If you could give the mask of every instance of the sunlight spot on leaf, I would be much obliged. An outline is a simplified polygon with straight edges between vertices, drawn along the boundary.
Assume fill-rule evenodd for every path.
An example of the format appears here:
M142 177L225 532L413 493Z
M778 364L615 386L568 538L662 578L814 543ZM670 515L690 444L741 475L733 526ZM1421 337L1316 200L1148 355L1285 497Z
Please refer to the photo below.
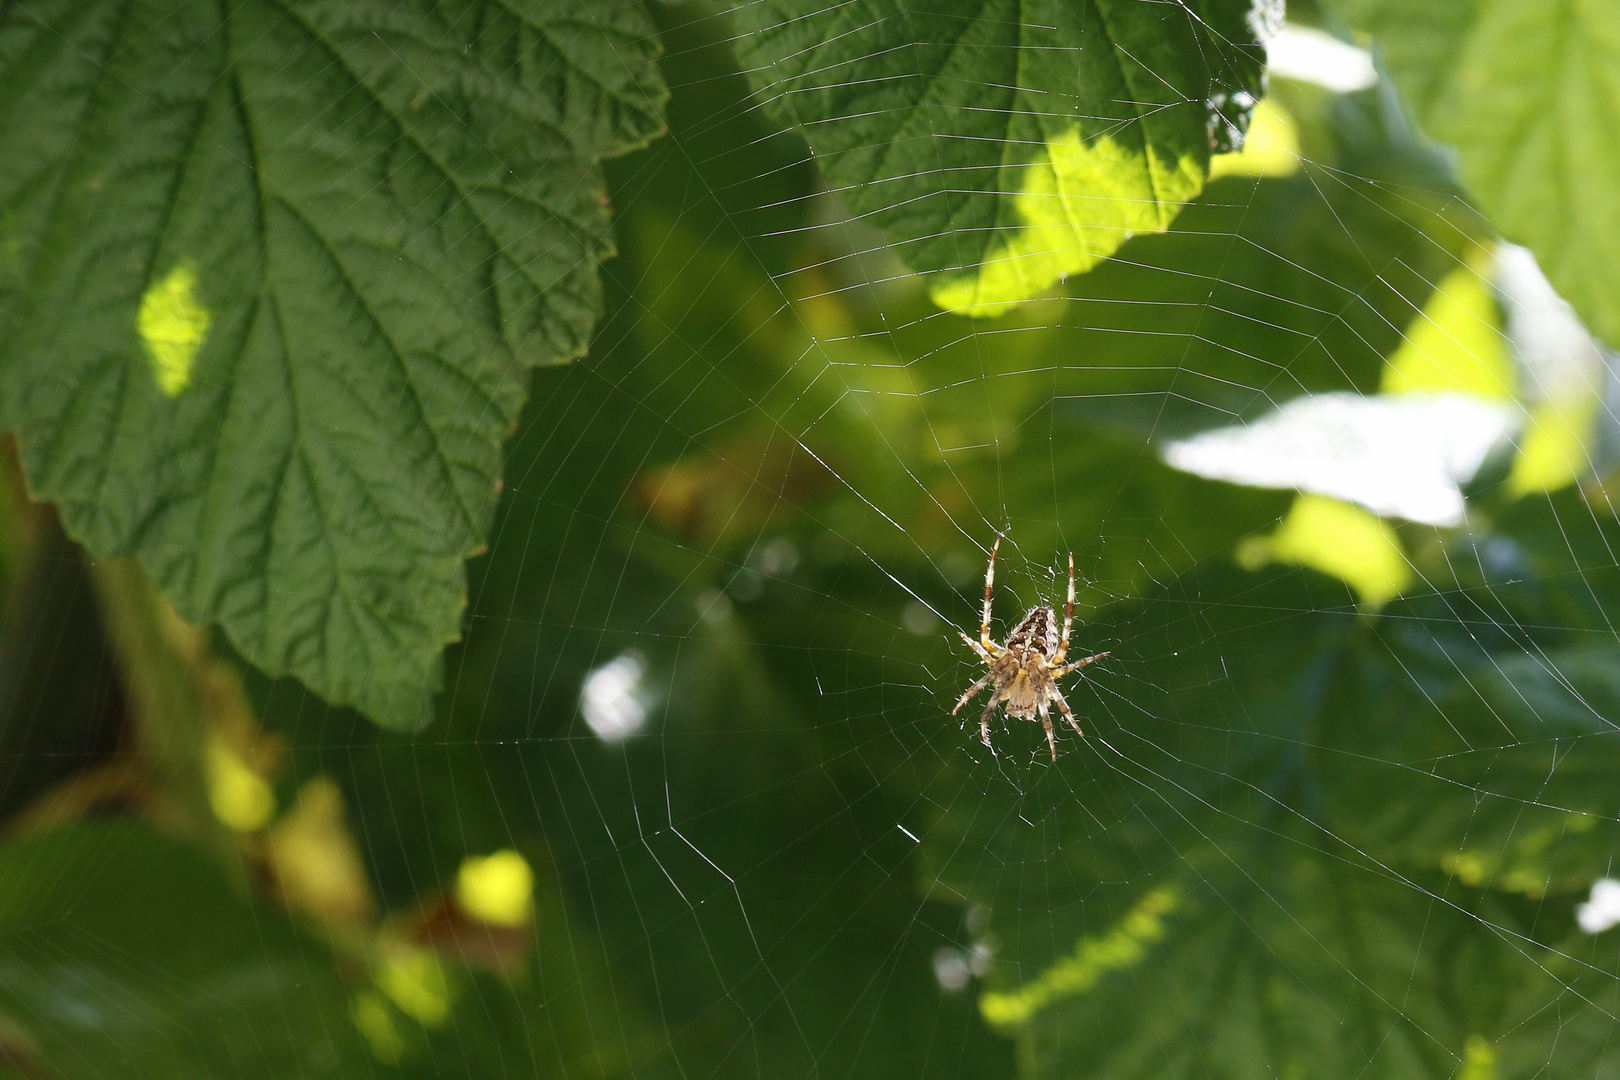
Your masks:
M1479 1036L1469 1036L1464 1053L1462 1066L1457 1074L1457 1080L1495 1080L1497 1059L1494 1047Z
M1162 890L1154 890L1146 895L1111 931L1099 938L1081 938L1070 956L1062 959L1031 982L1013 992L986 991L980 998L980 1012L991 1025L1006 1026L1022 1023L1054 1000L1088 993L1106 973L1131 968L1145 958L1149 946L1164 936L1163 917L1176 903L1169 893Z
M1463 851L1445 855L1441 861L1442 869L1447 873L1460 879L1466 886L1477 887L1485 884L1494 865L1475 852Z
M1529 249L1503 243L1497 257L1497 281L1506 307L1508 335L1519 357L1524 375L1522 392L1529 414L1517 458L1507 482L1509 492L1518 495L1557 490L1591 470L1591 452L1602 403L1605 363L1603 352L1573 309L1552 287Z
M275 811L275 796L269 783L250 768L238 754L218 740L210 740L206 748L205 771L210 805L217 818L228 827L238 832L252 832L264 827Z
M470 856L463 860L457 876L456 899L458 906L469 915L492 925L506 927L520 927L529 923L533 914L533 872L527 860L515 850L505 849L486 856Z
M1204 180L1202 163L1190 156L1174 161L1160 159L1150 143L1146 153L1104 136L1084 141L1077 129L1048 142L1043 158L1026 166L1024 188L1014 201L1019 223L987 254L977 274L945 276L929 290L937 306L960 314L991 317L1046 291L1066 275L1081 272L1114 253L1125 240L1136 233L1165 231L1184 202L1196 195Z
M206 338L212 314L196 300L198 279L194 267L185 261L174 267L167 276L149 286L142 298L137 317L137 327L153 369L154 376L164 394L170 397L178 396L189 385L194 362Z
M1595 831L1601 820L1593 814L1571 811L1554 820L1538 825L1521 822L1514 830L1511 841L1498 848L1486 849L1477 845L1444 853L1440 859L1441 869L1471 887L1481 887L1519 894L1538 900L1546 896L1550 889L1565 887L1567 883L1559 869L1556 853L1562 841Z
M1282 106L1267 99L1256 107L1247 136L1240 151L1215 156L1211 159L1210 180L1231 175L1282 177L1298 171L1300 164L1300 147L1293 119Z
M1562 399L1547 400L1531 409L1519 449L1507 482L1508 492L1516 496L1553 491L1568 485L1590 470L1589 449L1601 403L1596 394L1576 394Z
M1549 870L1546 860L1536 858L1535 844L1525 845L1522 841L1514 846L1521 850L1500 855L1471 850L1448 853L1440 859L1441 869L1471 887L1488 887L1502 891L1522 894L1535 900L1546 896Z
M1512 400L1518 387L1501 327L1501 319L1493 289L1483 272L1489 267L1466 265L1458 267L1438 285L1425 307L1406 328L1401 346L1390 358L1383 374L1381 390L1386 393L1461 393L1487 400Z
M376 985L401 1011L425 1026L432 1027L441 1025L449 1019L451 998L448 976L436 955L429 950L412 948L395 951L382 962L375 975Z
M365 990L355 996L351 1005L351 1017L356 1027L365 1039L375 1059L384 1064L394 1064L400 1061L404 1053L405 1043L394 1021L393 1016L385 1000L375 990Z
M1324 496L1301 494L1274 535L1252 539L1239 548L1238 560L1252 570L1272 561L1306 566L1337 578L1352 586L1365 604L1376 608L1399 594L1413 581L1413 572L1398 537L1386 522L1357 506Z
M336 783L325 777L318 777L304 784L292 809L268 832L266 850L276 889L287 907L334 929L352 929L369 923L376 911L358 844L345 824L343 798Z

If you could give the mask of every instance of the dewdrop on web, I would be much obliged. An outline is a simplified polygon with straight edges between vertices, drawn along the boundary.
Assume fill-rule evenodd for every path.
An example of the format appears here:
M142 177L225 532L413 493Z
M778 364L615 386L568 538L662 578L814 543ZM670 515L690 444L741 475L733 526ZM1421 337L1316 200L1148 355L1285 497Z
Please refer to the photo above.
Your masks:
M587 676L581 691L581 709L587 723L595 734L605 742L613 743L621 742L641 732L647 722L647 708L641 692L646 671L644 661L635 652L626 652L594 670Z
M1593 883L1588 901L1577 906L1575 914L1577 923L1583 931L1589 934L1601 933L1620 923L1620 881L1604 877Z

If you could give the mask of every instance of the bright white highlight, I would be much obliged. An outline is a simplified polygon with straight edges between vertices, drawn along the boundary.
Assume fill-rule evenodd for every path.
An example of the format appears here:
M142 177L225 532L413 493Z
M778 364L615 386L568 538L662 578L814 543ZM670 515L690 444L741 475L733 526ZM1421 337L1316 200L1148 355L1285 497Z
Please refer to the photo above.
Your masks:
M989 971L992 955L991 948L979 941L966 950L947 946L939 948L933 956L933 969L937 981L943 990L954 992L966 988L971 977L982 977Z
M619 742L638 734L646 724L648 710L637 693L646 670L641 659L633 653L624 653L591 672L583 684L581 695L581 708L586 721L596 735L606 742Z
M1371 54L1366 50L1342 41L1318 29L1289 24L1266 42L1268 65L1272 73L1291 79L1313 83L1335 92L1343 93L1369 88L1379 80Z
M1506 310L1508 335L1523 365L1526 396L1533 400L1600 392L1604 359L1600 345L1594 341L1571 306L1559 296L1540 270L1533 254L1522 246L1502 243L1496 253L1496 282Z
M1515 407L1458 394L1362 396L1348 391L1296 398L1251 425L1214 430L1168 444L1162 455L1171 466L1203 477L1252 486L1301 490L1354 502L1379 515L1401 517L1426 524L1452 526L1464 521L1464 501L1459 485L1473 478L1491 449L1515 429L1520 417Z
M1596 881L1592 886L1589 900L1576 907L1576 920L1581 929L1590 935L1600 933L1620 923L1620 881L1604 878Z
M936 979L942 989L953 992L963 990L968 984L971 974L967 958L960 950L948 947L942 947L933 956L933 966Z

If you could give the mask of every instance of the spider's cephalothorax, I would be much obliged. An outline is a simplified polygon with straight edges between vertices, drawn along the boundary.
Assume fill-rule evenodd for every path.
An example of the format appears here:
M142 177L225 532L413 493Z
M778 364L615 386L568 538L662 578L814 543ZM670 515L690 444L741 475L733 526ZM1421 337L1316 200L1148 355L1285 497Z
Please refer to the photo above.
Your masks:
M1038 717L1044 726L1052 757L1056 761L1055 738L1049 715L1049 708L1054 702L1077 733L1082 734L1075 717L1056 684L1058 678L1108 656L1106 651L1066 664L1075 601L1074 562L1070 553L1065 615L1060 635L1052 608L1042 605L1031 609L1010 634L1005 645L994 643L989 637L995 561L999 548L1000 537L993 544L986 573L980 640L976 642L964 633L960 636L990 669L964 693L951 712L954 716L978 691L991 686L992 694L980 718L981 740L990 747L989 719L998 704L1004 704L1007 716L1034 721Z

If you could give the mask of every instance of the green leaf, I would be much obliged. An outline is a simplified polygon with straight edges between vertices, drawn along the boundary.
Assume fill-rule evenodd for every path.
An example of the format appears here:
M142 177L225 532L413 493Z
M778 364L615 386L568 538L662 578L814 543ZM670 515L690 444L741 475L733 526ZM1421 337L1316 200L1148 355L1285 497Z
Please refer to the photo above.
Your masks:
M1003 759L986 768L944 772L934 792L946 813L923 839L941 887L989 906L980 944L998 956L980 1003L984 1016L1020 1040L1028 1077L1288 1074L1291 1066L1328 1076L1451 1077L1463 1062L1491 1053L1509 1076L1535 1061L1557 1063L1552 1075L1580 1075L1602 1055L1620 967L1613 945L1574 932L1574 893L1607 871L1617 838L1611 779L1620 760L1620 736L1605 719L1618 696L1613 645L1528 653L1517 622L1455 588L1371 619L1335 602L1321 579L1302 573L1242 575L1209 564L1098 629L1120 640L1111 660L1067 692L1090 735L1050 768L1022 763L1041 740L1033 724L997 736Z
M372 1065L349 1018L348 997L330 952L299 935L280 913L253 906L198 853L133 823L59 828L0 846L0 1000L0 1008L54 1077L278 1078L368 1075Z
M1538 919L1534 908L1444 885L1439 879L1401 880L1346 863L1302 844L1298 836L1278 835L1272 843L1236 851L1230 865L1160 882L1111 920L1101 910L1124 903L1105 885L1084 921L1064 935L1076 960L1093 959L1086 980L1068 979L1023 1021L1006 1026L1019 1039L1026 1080L1299 1075L1327 1078L1380 1077L1443 1080L1459 1076L1602 1076L1616 999L1614 974L1620 963L1614 942L1582 939L1564 910ZM1062 975L1067 958L1046 971Z
M1453 627L1454 642L1442 649L1431 638L1427 657L1405 648L1359 669L1354 684L1362 709L1340 697L1323 765L1323 789L1335 835L1377 862L1407 870L1446 871L1467 884L1539 897L1563 892L1563 904L1609 871L1620 837L1614 810L1613 778L1620 767L1620 735L1609 720L1620 701L1620 683L1613 646L1510 653L1495 658L1471 656ZM1396 608L1391 618L1411 617Z
M601 304L595 264L612 250L598 161L656 133L662 94L649 24L638 5L614 0L245 3L31 0L6 7L0 38L0 420L16 428L32 491L58 504L68 530L99 556L138 554L188 620L217 621L248 659L393 726L416 724L439 677L440 650L457 636L465 594L464 558L483 544L493 509L502 441L519 414L531 368L582 354Z
M1507 237L1531 248L1551 282L1597 334L1620 346L1620 5L1585 0L1333 0L1347 22L1375 34L1391 72L1427 134L1456 147L1461 176L1480 206Z
M763 0L738 6L740 55L777 120L803 128L821 168L852 209L886 228L908 262L921 271L938 271L930 293L942 307L992 315L1105 258L1134 233L1162 231L1204 183L1211 151L1237 137L1260 90L1262 50L1255 23L1269 17L1270 4L1228 0L1168 4L1138 0L951 0L921 8L899 2L823 4L798 0Z
M1580 891L1610 871L1620 839L1611 779L1620 769L1620 736L1611 719L1620 713L1620 682L1610 614L1620 599L1620 576L1609 553L1620 540L1620 523L1572 490L1519 500L1497 518L1494 534L1449 537L1418 555L1418 573L1427 586L1392 603L1346 667L1321 737L1324 800L1337 834L1382 864L1452 874L1467 883L1536 897Z
M1377 183L1312 165L1284 180L1222 179L1210 185L1165 234L1135 239L1106 265L1070 283L1059 306L1060 332L1052 354L1069 359L1058 387L1062 410L1139 439L1162 439L1261 416L1295 395L1345 389L1374 392L1386 362L1439 279L1458 266L1476 239L1467 217L1449 212L1447 198Z

